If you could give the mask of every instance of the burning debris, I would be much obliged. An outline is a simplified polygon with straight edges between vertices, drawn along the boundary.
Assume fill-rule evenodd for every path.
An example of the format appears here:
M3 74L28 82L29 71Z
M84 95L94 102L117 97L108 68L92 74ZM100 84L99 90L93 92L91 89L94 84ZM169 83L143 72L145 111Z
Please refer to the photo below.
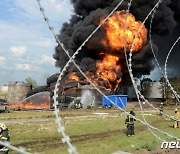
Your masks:
M137 32L146 16L158 0L138 0L133 2L129 13L127 15L124 10L128 7L128 2L124 1L118 9L107 21L93 36L83 48L79 55L75 58L76 62L79 66L92 81L96 86L103 87L112 91L116 92L120 84L124 86L131 85L131 84L124 55L124 42L128 53L130 49L132 42L135 37ZM64 24L58 37L68 50L71 56L83 42L91 33L103 20L110 12L119 1L113 0L99 0L95 1L81 0L71 0L74 7L75 15L73 15L69 22ZM154 68L152 61L153 57L147 36L150 20L150 18L145 25L143 25L135 40L133 48L134 51L133 56L133 72L134 76L139 77L142 75L149 75ZM163 35L168 33L174 29L176 23L173 17L173 13L168 6L169 2L165 0L157 10L157 14L154 19L152 32L154 33ZM78 71L73 65L68 70L63 79L63 82L68 81L75 82L88 82ZM63 68L68 59L63 50L60 46L57 46L54 56L56 60L56 66ZM157 52L157 47L153 45L154 50ZM124 26L125 22L127 26Z
M148 39L148 35L150 19L143 25L141 26L142 22L153 7L156 4L157 0L137 0L132 2L130 13L125 13L129 3L125 0L117 10L93 36L83 48L79 55L76 57L75 61L92 82L106 94L117 93L121 84L124 87L131 85L131 83L124 54L124 45L126 48L126 52L129 53L132 44L133 42L133 65L132 67L134 76L139 77L143 75L149 75L154 68L152 61L153 57ZM69 22L64 24L58 37L68 50L70 55L73 55L74 53L83 42L114 8L119 2L118 0L71 0L74 7L75 15L72 16ZM79 72L75 66L71 65L66 72L59 87L59 102L71 102L73 97L79 97L83 90L89 91L96 99L96 101L101 97L93 87L91 87L87 79ZM169 0L164 0L158 9L154 18L152 29L152 34L164 35L170 33L176 25L173 15L173 13L169 7L175 7L176 1L174 0L171 6ZM13 107L18 106L22 108L36 108L38 103L43 108L52 108L53 101L52 98L56 82L59 74L56 74L47 79L47 86L39 87L39 89L29 92L27 96L37 93L37 91L50 91L50 95L51 99L50 102L41 100L41 104L39 101L29 100L23 104L13 103L10 105ZM63 68L68 60L68 58L60 46L57 46L55 51L54 58L56 61L56 66ZM154 51L157 52L157 47L153 44ZM178 11L176 8L176 19L177 17ZM137 35L137 32L140 27L141 29Z
M50 99L49 92L40 92L42 93L38 93L29 97L22 102L15 103L13 104L9 104L8 108L13 109L25 110L34 109L50 109Z
M150 19L141 27L142 22L146 17L157 2L157 0L137 0L132 2L130 13L125 12L128 6L128 2L124 1L118 9L94 35L82 49L80 53L77 56L75 60L81 69L93 83L107 94L114 93L118 93L120 85L124 87L132 85L131 83L124 54L124 45L126 48L128 54L133 42L133 64L132 69L135 77L140 77L143 75L149 75L154 68L152 60L153 60L153 56L148 38L148 34ZM93 31L114 8L119 2L118 0L71 0L74 7L75 15L72 16L69 22L64 24L58 37L68 50L70 55L73 55L78 48ZM93 89L89 84L88 80L80 73L74 65L71 65L66 72L59 87L59 93L60 97L57 99L61 102L72 102L71 97L79 97L81 92L84 88L89 89ZM170 33L176 25L172 12L169 6L169 0L165 0L161 4L156 13L152 27L152 34L164 35ZM63 68L69 59L60 46L57 46L55 52L54 57L57 67ZM57 78L55 74L46 81L50 86L51 96L53 96L53 92ZM157 48L155 44L153 44L154 51L157 52ZM136 33L141 26L139 34ZM52 98L50 102L53 102ZM97 91L92 93L97 93Z
M126 31L124 31L125 27L124 28L126 13L125 11L117 11L113 16L108 19L107 23L103 26L103 30L105 33L105 37L99 42L102 46L102 51L100 50L96 53L99 58L95 60L90 58L86 58L82 59L80 67L83 69L81 70L88 70L84 72L86 73L86 74L96 86L103 87L104 87L109 90L115 92L118 88L118 87L122 80L122 72L124 68L125 67L123 63L125 62L124 57L124 52L123 50L125 41L126 41L126 47L128 51L129 51L133 42L133 39L136 35L137 31L141 25L141 22L136 22L134 17L131 13L127 14L127 22ZM139 52L140 50L146 42L147 38L147 30L144 25L143 27L139 34L138 35L137 39L135 39L134 51ZM69 68L68 73L68 78L65 80L76 81L80 81L89 82L84 77L77 72L76 68L73 69ZM86 48L90 49L93 47L89 46ZM127 39L125 40L124 41L124 37ZM102 20L104 19L99 19Z
M87 106L93 103L94 106L99 105L100 102L101 104L101 96L94 87L91 86L89 82L81 80L77 81L73 79L65 80L63 78L64 82L61 82L61 83L58 90L59 93L57 94L59 95L58 100L60 102L59 104L59 108L61 109L68 108L73 101L76 100L76 104L78 100L79 105L81 103L83 108L87 108ZM53 75L47 79L47 83L49 84L50 90L50 100L51 108L53 108L52 103L53 105L53 101L54 89L58 76L58 74L55 74ZM109 90L104 87L99 87L106 95L110 94L110 90ZM89 102L85 102L90 99L86 99L87 95L91 95L90 100L92 100ZM81 98L77 100L76 99L76 98Z

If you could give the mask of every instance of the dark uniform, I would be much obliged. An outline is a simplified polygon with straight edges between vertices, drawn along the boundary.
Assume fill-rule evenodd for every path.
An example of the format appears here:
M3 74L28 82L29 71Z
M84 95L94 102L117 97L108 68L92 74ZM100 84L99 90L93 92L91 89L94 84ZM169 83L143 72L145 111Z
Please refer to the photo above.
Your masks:
M126 119L125 124L127 124L127 135L130 136L134 136L134 123L136 120L135 118L134 120L135 113L132 111L130 111L131 117L129 114Z
M174 115L175 120L179 120L180 118L179 112L178 111L176 107L175 112L175 117ZM175 128L179 128L179 121L175 121L173 127Z
M161 103L159 110L160 112L159 114L162 118L163 114L163 104Z
M2 123L0 123L0 141L10 141L10 137L8 132L8 128L6 128L6 126ZM8 154L9 150L8 148L2 145L0 145L0 154Z

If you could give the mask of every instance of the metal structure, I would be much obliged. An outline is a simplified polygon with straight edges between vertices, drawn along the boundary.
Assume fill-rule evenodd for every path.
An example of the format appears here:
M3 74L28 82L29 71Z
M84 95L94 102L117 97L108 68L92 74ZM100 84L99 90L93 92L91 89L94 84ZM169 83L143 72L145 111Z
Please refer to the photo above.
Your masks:
M59 93L58 102L59 102L58 106L61 110L67 108L68 108L69 104L73 101L74 98L81 97L82 93L84 90L88 90L92 93L95 98L95 105L101 105L102 98L101 94L98 93L96 89L87 82L80 82L74 81L76 82L68 82L64 84L59 86ZM54 87L52 83L50 90L51 102L51 107L53 107L53 95ZM110 91L102 87L99 88L107 95L111 94L110 93Z
M9 83L8 86L8 98L7 100L8 104L16 104L21 103L19 102L26 98L26 94L27 94L29 90L29 86L28 88L23 82L16 82L14 83Z

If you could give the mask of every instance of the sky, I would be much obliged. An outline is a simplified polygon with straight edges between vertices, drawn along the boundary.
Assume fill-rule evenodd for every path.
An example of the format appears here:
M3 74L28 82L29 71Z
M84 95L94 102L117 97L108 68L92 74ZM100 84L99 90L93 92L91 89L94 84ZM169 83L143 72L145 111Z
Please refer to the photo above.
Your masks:
M60 72L60 69L55 67L55 62L52 56L53 56L55 47L57 44L53 36L49 30L43 18L42 14L39 10L38 4L36 0L0 0L0 85L4 85L10 82L20 82L25 80L26 78L31 77L40 85L45 85L47 77L52 75L52 74ZM58 34L61 27L63 23L68 21L73 13L73 9L71 3L70 5L70 0L40 0L43 6L51 24L53 27L56 34ZM155 68L150 77L155 80L161 77L160 73L158 68Z
M51 75L60 71L60 69L55 67L54 59L51 57L53 56L55 47L57 44L47 26L39 9L38 4L36 0L0 0L0 85L4 85L10 83L8 82L24 81L26 78L31 77L40 85L46 84L46 78ZM58 34L61 27L64 22L68 20L73 12L72 6L68 0L45 0L41 2L49 19L49 20L53 27L56 34Z

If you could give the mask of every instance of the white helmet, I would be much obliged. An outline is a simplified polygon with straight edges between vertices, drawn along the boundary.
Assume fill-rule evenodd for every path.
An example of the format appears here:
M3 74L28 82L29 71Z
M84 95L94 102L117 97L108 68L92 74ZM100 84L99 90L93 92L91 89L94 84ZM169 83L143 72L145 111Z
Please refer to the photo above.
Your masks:
M2 128L4 130L7 128L5 124L4 123L0 123L0 128Z
M175 110L176 111L178 111L177 107Z

